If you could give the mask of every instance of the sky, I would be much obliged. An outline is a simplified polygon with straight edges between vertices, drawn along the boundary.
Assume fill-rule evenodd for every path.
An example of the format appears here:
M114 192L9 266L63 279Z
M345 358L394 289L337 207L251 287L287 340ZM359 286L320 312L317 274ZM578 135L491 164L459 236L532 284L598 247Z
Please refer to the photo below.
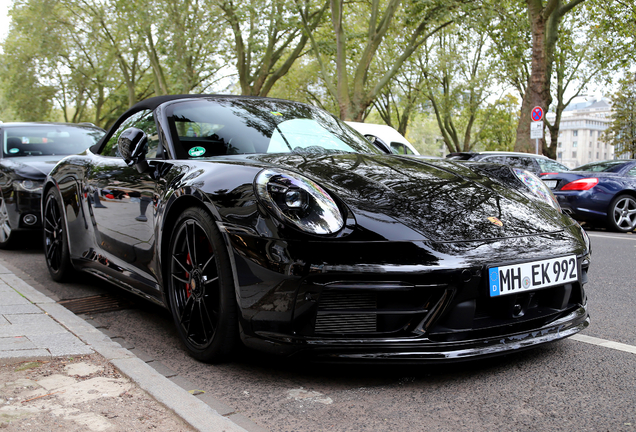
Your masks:
M10 20L8 14L9 9L12 3L12 0L0 0L0 41L4 41L9 29L9 24ZM0 52L2 52L1 47Z

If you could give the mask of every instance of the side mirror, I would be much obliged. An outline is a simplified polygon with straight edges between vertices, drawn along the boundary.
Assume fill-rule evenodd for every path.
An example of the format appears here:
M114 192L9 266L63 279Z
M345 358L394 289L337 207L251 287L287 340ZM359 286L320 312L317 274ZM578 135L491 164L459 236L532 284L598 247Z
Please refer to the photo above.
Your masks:
M149 165L145 158L148 150L147 145L148 143L146 134L142 130L132 127L123 131L119 138L117 143L119 152L127 165L130 167L134 166L141 174L149 170Z
M374 146L383 152L387 154L392 154L392 152L389 146L382 140L378 137L373 135L364 135Z

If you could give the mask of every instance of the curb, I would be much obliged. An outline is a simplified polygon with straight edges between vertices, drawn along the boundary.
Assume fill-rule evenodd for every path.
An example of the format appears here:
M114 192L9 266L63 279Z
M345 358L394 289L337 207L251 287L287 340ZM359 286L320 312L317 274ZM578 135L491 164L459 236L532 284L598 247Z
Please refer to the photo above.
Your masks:
M142 352L136 351L142 357L146 357L146 361L139 358L134 353L123 347L93 325L91 320L84 320L33 287L16 275L2 263L0 267L0 279L17 291L93 350L102 356L118 370L159 402L197 430L204 432L266 432L267 430L253 423L250 419L217 400L207 395L201 399L184 389L193 385L159 362L155 362ZM48 352L44 357L52 357Z

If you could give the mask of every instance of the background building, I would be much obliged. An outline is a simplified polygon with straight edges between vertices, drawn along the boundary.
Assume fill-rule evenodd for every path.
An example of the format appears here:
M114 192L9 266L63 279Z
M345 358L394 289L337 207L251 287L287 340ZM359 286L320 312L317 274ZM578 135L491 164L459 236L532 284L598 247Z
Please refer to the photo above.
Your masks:
M592 162L610 159L614 159L614 146L604 142L602 138L603 131L608 128L611 121L611 106L608 99L582 96L573 101L564 111L561 120L557 151L557 161L571 168Z

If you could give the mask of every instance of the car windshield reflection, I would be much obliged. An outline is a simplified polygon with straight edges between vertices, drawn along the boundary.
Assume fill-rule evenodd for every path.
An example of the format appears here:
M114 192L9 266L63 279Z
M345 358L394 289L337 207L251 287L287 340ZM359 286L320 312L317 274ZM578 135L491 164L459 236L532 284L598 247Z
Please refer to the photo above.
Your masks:
M366 140L334 117L309 106L301 106L283 101L262 100L256 99L247 101L230 98L226 99L202 100L175 103L168 108L168 116L177 153L179 159L191 159L206 158L222 155L268 153L381 153Z
M41 126L15 127L6 128L3 133L3 144L2 151L4 157L41 156L60 155L67 155L80 153L96 143L105 134L102 130L90 127L83 128L75 125L71 127L60 125L50 126Z

